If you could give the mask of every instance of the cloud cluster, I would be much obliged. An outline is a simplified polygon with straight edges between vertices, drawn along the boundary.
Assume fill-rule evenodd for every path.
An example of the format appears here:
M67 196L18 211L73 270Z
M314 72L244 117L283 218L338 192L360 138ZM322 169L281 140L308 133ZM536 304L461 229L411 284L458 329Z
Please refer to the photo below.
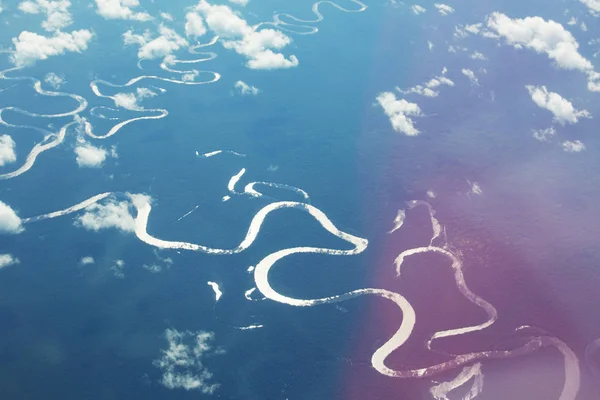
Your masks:
M90 256L84 256L86 257L82 257L80 261L80 265L87 265L94 264L95 262L94 258Z
M562 147L565 152L573 153L580 152L586 149L584 143L578 140L574 140L576 141L565 141L562 143Z
M567 123L573 124L578 122L579 118L589 118L591 114L586 110L578 110L573 107L572 103L558 94L553 92L549 92L545 86L539 86L527 85L526 87L533 101L540 107L549 110L554 116L554 120L563 125Z
M174 30L167 27L161 23L158 28L159 36L154 38L148 30L145 31L143 35L138 34L134 34L132 30L126 31L123 35L125 45L135 45L139 46L138 55L138 59L150 59L163 58L184 47L188 46L187 40L177 34Z
M581 3L588 7L589 12L593 15L597 17L598 16L600 16L600 0L580 0Z
M196 37L203 36L207 31L203 20L201 16L195 12L188 12L185 17L186 19L185 29L187 37Z
M446 16L450 14L454 13L455 10L451 7L445 4L437 3L435 3L434 6L438 11L441 15Z
M165 336L168 342L168 349L160 351L162 354L160 358L154 361L154 365L162 370L162 375L161 383L166 387L171 389L180 388L187 390L198 390L205 394L212 394L217 390L220 384L211 382L213 375L203 364L203 360L206 356L210 356L221 353L219 350L215 351L211 347L214 340L214 333L201 331L197 332L181 332L174 329L166 329Z
M22 220L10 206L0 200L0 234L17 234L23 231L24 229L22 226Z
M57 31L71 24L72 22L71 14L68 10L71 4L68 0L59 0L55 1L43 0L27 0L20 3L18 7L22 12L30 14L37 14L42 13L46 14L46 20L42 23L42 27L46 30L52 32Z
M414 123L411 117L417 117L423 115L419 107L416 103L410 103L403 99L398 100L394 94L390 92L382 92L377 97L377 101L383 109L385 113L389 118L393 128L395 131L403 133L409 136L415 136L419 134L419 131L415 128Z
M287 58L278 51L291 44L291 39L280 31L272 29L255 30L248 23L229 7L225 5L212 5L202 0L194 9L202 15L209 29L222 38L222 43L225 48L233 50L239 54L245 56L248 60L246 66L252 69L279 69L295 67L300 63L295 55L291 55Z
M148 21L153 18L146 12L136 12L132 9L140 5L138 0L95 0L97 7L97 13L106 19L136 20L139 21Z
M243 95L251 95L255 96L259 94L260 90L256 87L248 84L240 80L234 84L234 87Z
M467 77L473 86L478 86L479 84L478 78L477 78L473 70L463 68L461 71L461 73Z
M504 14L495 11L488 18L486 23L489 30L481 33L486 37L499 39L503 38L508 44L516 48L526 48L531 49L541 54L545 54L561 69L582 71L588 75L588 91L600 91L600 73L595 72L591 62L579 53L579 45L574 36L559 23L552 20L547 21L538 16L512 19Z
M23 66L32 64L39 60L44 60L51 56L61 55L67 52L81 52L87 50L88 44L94 35L88 30L83 29L69 33L63 32L56 32L54 36L48 37L27 31L22 31L17 38L13 38L12 41L15 47L15 51L10 57L11 62L18 66Z
M135 221L130 212L130 204L127 200L119 202L113 199L110 199L104 204L95 203L85 208L85 213L76 217L74 225L85 229L97 232L104 229L116 228L124 232L134 232L135 228Z
M77 145L74 150L75 154L77 155L76 160L77 163L80 168L100 168L104 163L106 159L108 154L107 150L101 147L96 147L91 144L87 142L82 142Z
M411 8L411 10L414 14L419 15L426 12L426 9L423 7L419 5L413 5Z
M8 134L0 135L0 167L1 167L7 164L12 163L16 161L15 143L11 136L7 135Z
M551 137L556 135L556 131L554 127L553 127L548 128L535 130L533 130L533 134L534 138L540 141L546 141Z
M50 72L45 76L44 81L44 82L48 84L55 89L59 89L65 82L65 81L64 77L57 75L56 73Z
M442 74L441 76L437 76L431 79L423 85L418 85L414 87L404 90L397 88L398 91L405 94L414 93L428 97L437 97L439 94L439 88L442 86L454 86L454 82Z
M10 254L0 254L0 269L13 265L21 263L19 259Z

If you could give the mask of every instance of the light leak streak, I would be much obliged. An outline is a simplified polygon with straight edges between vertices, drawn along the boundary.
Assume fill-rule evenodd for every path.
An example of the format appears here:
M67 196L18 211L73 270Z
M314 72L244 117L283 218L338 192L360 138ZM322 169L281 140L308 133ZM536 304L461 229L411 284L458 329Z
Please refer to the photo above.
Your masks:
M401 295L384 289L370 288L359 289L336 295L313 299L299 299L287 296L276 291L269 282L269 272L278 261L286 257L299 254L319 254L335 256L350 256L362 253L368 246L367 240L339 230L322 211L311 205L297 202L278 202L267 205L257 212L250 224L245 237L238 246L230 249L219 249L186 242L170 241L156 238L147 233L147 223L151 209L149 196L137 194L127 194L137 212L135 219L135 233L140 240L154 247L198 251L210 254L236 254L248 248L254 242L267 215L274 211L290 208L299 209L309 214L327 231L351 245L349 249L336 249L313 247L295 247L280 250L268 255L257 264L254 270L254 278L257 289L267 298L280 303L298 307L310 307L325 304L334 304L364 296L376 296L384 298L395 303L402 312L402 320L399 328L389 339L374 352L371 358L371 364L377 371L386 376L398 378L424 378L489 359L524 356L546 346L554 346L565 356L566 376L565 383L559 400L574 400L579 388L580 374L577 357L562 341L550 336L537 334L529 337L529 341L520 347L512 350L500 350L482 351L459 355L448 361L422 368L403 370L395 370L387 366L385 362L388 356L406 342L412 333L416 320L415 312L408 300ZM405 257L426 252L433 252L442 254L452 259L457 285L463 296L488 312L488 320L478 325L438 332L433 335L429 342L437 338L447 337L480 330L490 325L496 319L496 312L493 306L473 293L466 285L462 271L462 264L459 259L446 249L432 246L406 250L397 259L397 273ZM28 222L65 215L85 207L110 195L105 193L93 197L65 210L27 219ZM248 299L254 290L245 292Z

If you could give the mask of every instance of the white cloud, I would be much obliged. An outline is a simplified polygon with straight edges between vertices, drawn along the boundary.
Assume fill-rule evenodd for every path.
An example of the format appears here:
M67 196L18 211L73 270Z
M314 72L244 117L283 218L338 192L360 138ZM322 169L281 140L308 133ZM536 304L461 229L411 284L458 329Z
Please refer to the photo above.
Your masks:
M224 5L211 5L203 0L196 6L196 10L202 14L209 29L224 39L222 43L225 48L233 50L249 59L246 66L252 69L278 69L296 67L299 62L295 55L291 55L287 58L281 53L273 51L282 49L291 43L291 39L280 31L272 29L264 29L256 32L248 23L229 7Z
M588 28L586 24L584 23L586 22L581 22L580 27L581 30L585 32L589 31L588 30Z
M206 32L206 28L204 24L203 20L201 16L195 12L188 12L186 15L186 20L185 29L187 37L198 37L204 35Z
M157 96L157 94L151 90L145 87L137 88L135 93L118 93L113 96L112 97L116 107L121 107L129 110L138 111L143 111L144 107L138 103L144 99Z
M80 168L98 168L102 166L107 157L107 152L104 148L100 147L96 147L89 143L85 142L77 145L74 150L77 156L76 161Z
M477 24L465 25L459 25L455 27L455 31L454 36L461 38L465 38L471 34L479 34L479 31L480 33L482 27L482 23L475 23Z
M451 7L445 4L437 3L435 3L434 6L438 11L441 15L446 16L450 14L454 13L455 10Z
M116 200L110 199L104 204L95 203L85 208L85 213L76 217L75 225L79 227L97 232L104 229L116 228L124 232L133 232L135 229L135 222L134 218L130 213L130 203L126 201L117 202Z
M97 7L97 13L106 19L118 19L127 20L148 21L153 18L146 12L136 12L132 9L140 5L138 0L95 0Z
M111 270L116 278L122 279L125 278L124 269L125 271L125 263L122 259L118 259L113 262L113 263L111 267Z
M94 264L95 262L94 258L90 256L85 256L80 259L80 265L87 265Z
M478 79L473 71L469 69L464 69L464 67L461 71L463 75L465 75L470 81L472 85L477 86L479 85Z
M249 0L229 0L229 2L240 6L246 6L248 4Z
M222 353L222 351L212 349L212 343L214 340L214 333L201 331L197 332L193 332L187 331L181 332L174 329L166 329L165 336L168 342L168 349L160 351L162 354L160 358L154 361L154 365L161 369L162 375L161 383L166 387L171 389L180 388L187 390L198 390L205 394L212 394L217 390L220 384L211 382L213 375L203 364L204 357Z
M422 115L422 112L417 104L408 102L403 99L398 100L394 94L390 92L384 92L377 95L377 100L390 120L391 125L395 131L403 133L409 136L414 136L419 134L419 131L415 128L413 120L409 117L417 117Z
M427 11L426 10L424 7L423 7L419 5L413 5L411 8L412 12L417 15L421 14Z
M11 136L7 135L8 134L0 135L0 167L14 162L16 162L15 143Z
M196 9L204 15L206 22L210 29L216 34L225 38L238 38L251 33L252 29L250 25L235 12L232 9L225 5L212 5L203 0L201 0Z
M10 254L0 254L0 269L10 266L15 265L20 263L19 259Z
M434 47L434 45L431 41L427 41L427 43L429 51L432 51Z
M584 143L578 140L574 140L576 141L565 141L562 143L562 147L565 152L573 153L576 152L580 152L586 149Z
M600 16L600 0L580 0L581 3L588 7L589 12L593 15L596 16Z
M507 43L517 48L523 47L532 49L539 53L544 53L562 69L588 71L593 69L593 65L578 52L579 45L573 35L560 24L551 20L547 21L540 17L528 17L521 19L512 19L502 13L494 12L487 20L487 26L491 31L484 35L488 37L504 38Z
M17 234L23 231L22 222L14 210L8 205L1 201L0 202L0 234Z
M174 19L174 17L169 13L165 12L161 12L160 15L161 18L167 21L173 21Z
M244 82L240 80L235 83L234 86L243 95L254 95L254 96L258 95L260 91L257 87L250 85L249 85Z
M549 92L545 86L539 86L527 85L526 87L530 94L533 101L540 107L549 110L554 116L554 120L561 124L570 123L572 124L577 122L579 118L589 118L591 114L586 110L577 110L573 107L572 103L562 97L558 94L553 92Z
M397 88L398 91L405 94L414 93L422 95L428 97L436 97L440 94L438 88L442 86L454 86L454 82L445 76L437 76L431 79L423 85L418 85L414 87L404 90ZM445 74L445 71L442 72Z
M64 76L60 76L55 73L51 72L45 76L45 77L44 81L55 89L59 89L65 82Z
M477 51L474 51L470 56L471 59L478 60L487 60L487 56L486 58L485 55Z
M15 51L10 57L12 63L18 66L22 66L32 64L39 60L44 60L51 56L61 55L67 52L81 52L86 50L89 42L92 38L92 33L87 30L80 30L69 33L61 32L57 32L51 37L47 37L26 31L21 32L17 38L13 38L12 41L15 47Z
M573 25L577 24L577 20L573 15L567 23L569 25Z
M147 30L144 35L134 34L131 30L127 31L123 34L124 42L127 45L137 45L140 47L138 51L138 58L143 59L153 59L165 57L182 48L188 45L187 41L173 30L161 24L159 26L159 36L153 39Z
M278 69L294 67L298 65L298 60L294 55L290 55L288 60L282 53L273 52L273 49L281 49L291 43L291 39L280 31L271 29L265 29L258 31L253 31L239 40L233 41L224 41L223 46L229 49L233 49L239 54L246 56L249 60L247 66L252 69Z
M52 32L57 31L71 24L72 22L71 14L68 10L71 4L68 0L48 1L50 0L27 0L20 3L18 7L23 13L36 14L42 13L46 14L46 20L42 23L42 27L46 30Z
M4 10L3 6L2 5L2 1L0 1L0 12L1 14Z
M533 134L534 138L540 141L547 141L549 137L555 136L556 132L555 128L551 127L545 129L533 130Z

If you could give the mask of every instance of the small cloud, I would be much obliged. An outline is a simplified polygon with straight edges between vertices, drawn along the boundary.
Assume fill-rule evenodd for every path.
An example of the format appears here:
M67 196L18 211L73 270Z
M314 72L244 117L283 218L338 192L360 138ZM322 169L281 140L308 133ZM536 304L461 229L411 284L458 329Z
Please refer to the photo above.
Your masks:
M104 148L100 147L96 147L89 143L85 142L76 146L74 150L77 156L76 161L80 168L100 168L104 163L107 157L107 152Z
M14 141L11 136L5 134L0 136L0 167L10 163L14 163L17 159L15 149L16 145Z
M469 69L462 69L461 71L463 75L465 75L469 80L473 86L478 86L479 84L478 79L473 71Z
M478 60L487 60L487 56L486 58L485 55L477 51L474 51L470 56L471 59Z
M246 6L248 4L249 0L229 0L229 2L240 6Z
M85 256L87 257L82 257L80 260L80 265L87 265L94 264L95 262L94 258L90 256Z
M419 5L413 5L411 8L411 10L414 14L419 15L426 12L426 9L423 7Z
M19 259L10 254L0 254L0 269L2 269L9 266L15 265L20 263Z
M138 0L95 0L97 7L97 13L106 19L116 19L127 20L148 21L153 19L147 12L136 12L132 9L140 5Z
M555 136L556 132L555 128L551 127L545 129L533 130L533 134L534 138L540 141L546 141L551 137Z
M50 72L45 77L44 81L55 89L59 89L65 82L65 81L64 77L57 75L56 73Z
M439 94L439 88L442 86L454 86L454 82L445 76L444 76L447 70L444 69L442 72L442 76L437 76L431 79L427 82L423 84L404 90L397 88L398 91L404 94L414 93L428 97L437 97Z
M580 0L581 3L588 7L588 10L592 15L597 17L600 16L600 0Z
M123 279L125 278L124 270L125 268L125 263L122 259L118 259L113 262L113 263L111 267L111 270L116 278Z
M577 17L576 19L573 15L567 23L569 25L576 25L577 23Z
M290 44L292 40L279 30L271 29L256 30L230 8L225 5L212 5L203 0L194 9L202 15L209 29L214 33L222 38L222 43L225 48L232 50L248 59L246 66L251 69L259 69L266 70L292 68L298 66L299 61L293 54L286 58L282 53L275 51L282 49Z
M204 24L203 19L200 15L195 12L188 12L186 15L186 20L185 29L187 37L196 37L203 36L207 30Z
M163 58L184 47L188 46L188 42L184 38L177 34L174 30L167 27L161 23L158 29L159 36L152 39L152 35L147 31L142 35L138 34L134 34L132 30L128 30L123 34L124 44L127 45L136 45L139 47L138 54L138 59L150 59Z
M24 229L22 226L22 220L11 207L4 202L0 201L0 234L16 234L21 233Z
M18 66L23 66L30 65L39 60L45 60L52 56L61 55L67 52L81 52L87 50L88 44L94 35L88 30L83 29L69 33L58 31L51 38L27 31L22 31L17 38L13 38L12 41L15 47L15 51L10 57L11 62Z
M434 45L431 41L427 41L427 43L429 51L432 51L434 47Z
M18 9L23 12L29 14L37 14L41 13L46 14L46 20L42 22L42 27L47 31L52 32L61 30L72 23L71 13L67 10L71 4L69 0L59 0L55 1L43 0L26 0L19 4Z
M451 7L445 4L437 3L435 3L434 6L442 16L446 16L450 14L454 13L455 10Z
M398 100L394 94L390 92L383 92L376 97L379 104L384 110L385 114L389 117L391 123L394 130L405 134L409 136L415 136L419 134L419 131L415 128L414 123L411 117L423 116L419 106L415 103L411 103L403 99Z
M565 152L572 153L580 152L586 149L584 143L578 140L574 140L576 141L565 141L562 143L562 147Z
M110 199L104 204L95 203L85 208L85 213L76 217L74 224L78 227L97 232L104 229L116 228L124 232L134 232L135 228L135 221L130 212L130 203L126 201L119 202L113 199Z
M538 16L512 19L499 12L494 12L488 18L486 23L489 30L482 33L486 37L499 40L503 38L510 45L518 49L525 47L533 50L538 53L547 55L559 68L567 70L578 70L587 74L588 80L588 91L600 91L600 73L595 72L593 64L578 52L579 44L573 35L560 24L551 20L547 21ZM585 5L595 4L600 12L600 0L581 0Z
M170 22L174 20L174 17L169 13L165 12L161 12L160 15L161 18L167 21L171 21Z
M590 118L591 116L587 110L576 110L570 102L558 94L553 92L549 92L545 86L539 86L527 85L526 87L530 94L533 101L540 107L549 110L554 116L554 120L563 125L567 123L573 124L578 122L579 118Z
M161 357L152 363L162 371L161 383L166 387L172 389L198 390L204 394L214 394L220 384L211 382L213 375L204 364L205 358L224 353L219 349L213 349L214 333L202 331L194 332L187 331L181 332L174 329L167 329L164 334L169 346L166 350L161 350Z
M244 82L240 80L235 83L234 86L243 95L251 95L255 96L259 94L260 90L257 87L249 85Z

